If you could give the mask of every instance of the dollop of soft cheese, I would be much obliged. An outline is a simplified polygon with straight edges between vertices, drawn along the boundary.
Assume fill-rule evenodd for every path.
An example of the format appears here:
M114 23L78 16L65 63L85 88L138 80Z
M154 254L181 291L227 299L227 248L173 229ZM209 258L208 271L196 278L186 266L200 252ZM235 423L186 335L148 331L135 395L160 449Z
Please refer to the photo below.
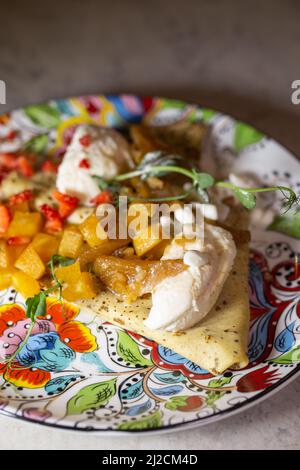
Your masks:
M190 328L206 316L216 302L224 284L231 270L236 254L236 248L231 234L223 228L206 224L203 241L201 241L201 249L196 243L190 254L188 249L178 250L175 239L172 243L174 247L174 255L180 256L188 268L173 277L168 277L157 284L152 292L152 307L145 324L149 329L163 329L174 332ZM165 253L162 259L172 258L172 249L168 248L169 254Z
M118 174L123 172L132 166L128 143L116 130L88 124L84 124L77 127L71 142L68 147L58 171L56 184L59 191L79 198L80 202L85 205L90 205L90 201L100 192L96 181L91 175L99 176L105 179L110 179Z

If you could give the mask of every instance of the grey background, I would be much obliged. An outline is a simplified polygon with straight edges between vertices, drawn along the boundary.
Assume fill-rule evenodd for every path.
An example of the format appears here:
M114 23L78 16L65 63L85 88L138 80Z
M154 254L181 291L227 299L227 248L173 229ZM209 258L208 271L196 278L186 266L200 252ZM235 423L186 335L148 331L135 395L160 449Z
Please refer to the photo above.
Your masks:
M188 100L218 109L250 123L279 140L296 154L300 155L299 127L300 123L300 107L291 103L291 82L300 78L299 52L300 30L300 3L296 0L237 1L188 0L54 1L10 1L0 3L0 78L7 83L7 105L0 105L0 112L25 104L44 101L49 98L88 93L131 92L141 94L152 94ZM227 420L188 432L148 437L105 438L58 431L0 417L0 448L124 448L205 449L224 448L277 448L294 449L300 447L299 410L300 379L255 408Z

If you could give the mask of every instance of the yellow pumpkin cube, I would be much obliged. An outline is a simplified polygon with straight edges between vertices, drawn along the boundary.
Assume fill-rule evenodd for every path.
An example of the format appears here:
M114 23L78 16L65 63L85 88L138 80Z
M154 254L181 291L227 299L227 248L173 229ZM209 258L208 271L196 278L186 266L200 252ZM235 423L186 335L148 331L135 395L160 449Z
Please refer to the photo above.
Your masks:
M169 239L163 239L155 246L151 249L152 250L147 251L147 259L160 260L164 253L164 251L169 244L170 246L171 240Z
M32 241L32 245L35 250L38 254L43 262L46 263L50 260L52 256L58 252L58 248L59 242L55 236L50 235L43 233L38 233L34 238Z
M9 237L22 236L26 236L32 238L40 231L42 223L42 218L40 213L35 213L16 211L13 216L12 221L7 231L7 236Z
M135 251L138 256L142 256L149 251L159 244L162 240L160 233L159 227L155 226L148 226L141 230L133 239L133 244Z
M28 245L29 244L26 244L22 245L14 245L8 246L8 250L11 264L11 267L13 267L15 262Z
M61 239L58 251L59 255L72 258L77 258L79 255L83 241L83 237L81 233L73 229L66 229L63 233L62 239Z
M2 290L6 289L12 285L12 272L10 269L6 269L0 268L0 290Z
M107 235L105 231L102 227L96 215L93 214L87 218L83 223L79 225L79 229L84 239L89 245L91 247L97 246L101 244L107 240Z
M89 272L82 272L78 280L74 290L73 296L73 300L86 299L92 298L96 296L96 292L94 284L93 275Z
M29 205L28 201L25 201L11 206L10 209L12 213L13 214L18 211L21 212L29 212Z
M26 245L14 245L10 246L3 240L1 241L0 242L0 268L13 268L14 264L14 263L18 257L19 257L26 247Z
M91 273L85 272L81 272L80 267L79 260L73 264L65 267L58 268L54 271L57 278L63 285L62 294L65 299L69 301L74 301L85 298L93 298L96 294L93 281L93 277Z
M18 258L15 263L15 267L19 269L35 279L39 279L44 275L45 271L45 266L43 262L38 254L32 245L33 244L29 244L25 249Z
M17 291L25 298L32 297L40 292L40 286L37 280L33 278L33 277L22 271L15 271L12 275L12 284Z
M96 292L94 286L93 278L92 274L87 272L83 272L73 286L66 287L63 291L62 296L67 300L73 302L82 299L87 299L92 298L96 296Z
M5 241L3 240L1 241L0 242L0 268L5 269L5 268L9 268L11 265L11 260L9 250L7 245Z

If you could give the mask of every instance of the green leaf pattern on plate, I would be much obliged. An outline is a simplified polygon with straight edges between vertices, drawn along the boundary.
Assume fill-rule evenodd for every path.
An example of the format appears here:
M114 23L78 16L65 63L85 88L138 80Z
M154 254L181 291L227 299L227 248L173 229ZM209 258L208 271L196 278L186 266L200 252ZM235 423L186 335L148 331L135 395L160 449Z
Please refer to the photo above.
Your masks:
M68 401L67 408L67 415L71 415L84 413L92 408L97 409L101 406L106 405L115 394L116 392L116 378L110 380L90 385L84 387L78 392Z
M143 366L145 367L153 365L152 360L148 359L142 355L137 344L130 336L130 335L125 332L120 330L118 333L117 352L120 357L126 362L138 367Z
M264 138L264 134L252 127L241 122L237 122L235 125L234 136L234 147L237 152L241 151L246 147L255 144L259 142Z
M162 420L162 415L160 411L157 411L152 414L144 418L134 421L125 422L118 427L119 430L142 430L158 428L161 426Z

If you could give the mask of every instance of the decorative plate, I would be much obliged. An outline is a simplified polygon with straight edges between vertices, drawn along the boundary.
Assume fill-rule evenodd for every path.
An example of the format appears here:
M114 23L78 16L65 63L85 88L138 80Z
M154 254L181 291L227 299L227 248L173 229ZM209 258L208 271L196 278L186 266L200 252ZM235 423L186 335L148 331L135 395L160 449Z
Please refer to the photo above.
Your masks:
M58 305L50 302L43 327L33 331L20 356L24 368L15 370L0 366L0 407L3 414L53 426L84 431L138 432L180 429L207 423L233 413L255 403L296 376L300 368L300 275L295 274L294 263L300 249L300 212L274 220L268 230L253 232L249 282L252 320L249 335L249 366L241 370L230 370L216 377L170 350L144 338L103 322L100 318L66 304L67 317L62 318ZM14 151L23 147L30 151L58 155L64 152L76 125L85 121L123 129L129 123L145 120L148 124L159 125L184 120L192 122L203 121L212 127L204 150L204 161L209 164L213 152L214 161L225 169L254 171L267 184L273 183L290 185L297 191L300 187L300 164L290 153L273 140L247 125L212 110L173 100L122 95L118 96L89 96L58 100L13 111L0 117L0 151ZM27 322L22 297L12 289L0 292L0 347L21 340Z

